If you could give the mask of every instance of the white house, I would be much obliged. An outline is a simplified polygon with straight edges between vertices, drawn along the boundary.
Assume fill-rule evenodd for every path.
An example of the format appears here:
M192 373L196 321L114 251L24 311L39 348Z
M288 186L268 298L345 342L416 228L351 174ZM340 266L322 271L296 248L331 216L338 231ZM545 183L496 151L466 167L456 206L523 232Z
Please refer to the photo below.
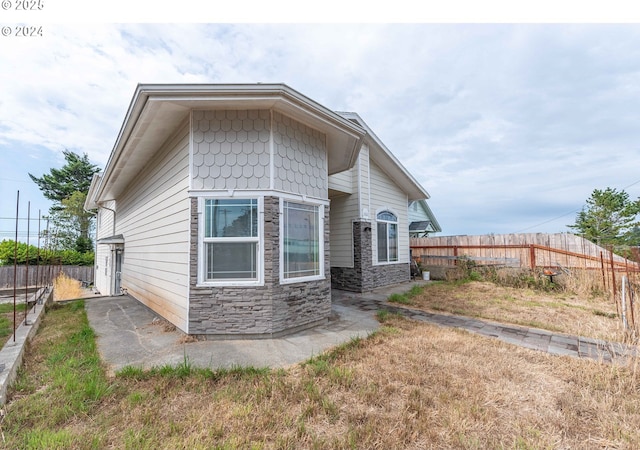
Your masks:
M85 207L97 211L96 288L106 296L127 292L190 335L260 337L284 334L326 321L331 309L331 286L361 291L410 279L408 202L429 198L427 193L355 113L336 113L283 84L236 84L232 85L138 85L104 172L93 179Z
M425 199L414 201L410 201L409 206L409 229L410 237L426 237L431 233L441 232L442 230L436 218Z

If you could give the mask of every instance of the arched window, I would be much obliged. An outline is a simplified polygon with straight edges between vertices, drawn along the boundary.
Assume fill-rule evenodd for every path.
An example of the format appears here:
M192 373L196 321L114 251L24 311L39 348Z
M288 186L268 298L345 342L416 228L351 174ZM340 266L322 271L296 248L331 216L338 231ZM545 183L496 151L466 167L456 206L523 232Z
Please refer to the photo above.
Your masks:
M397 216L389 211L383 211L377 214L377 238L378 262L391 262L398 261L398 231Z

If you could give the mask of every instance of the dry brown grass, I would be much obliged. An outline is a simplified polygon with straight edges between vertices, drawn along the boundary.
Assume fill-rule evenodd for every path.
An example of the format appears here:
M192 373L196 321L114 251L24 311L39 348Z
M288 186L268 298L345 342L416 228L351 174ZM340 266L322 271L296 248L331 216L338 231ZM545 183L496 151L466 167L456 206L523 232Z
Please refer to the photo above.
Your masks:
M83 296L84 292L79 281L69 277L62 271L53 281L54 293L54 300L61 300L78 299Z
M554 292L546 292L532 289L507 287L484 281L473 281L464 283L446 283L436 282L426 285L422 294L412 298L412 306L424 310L462 315L550 330L570 334L615 341L624 341L621 323L616 314L616 307L610 299L602 296L581 296L568 291Z
M337 353L336 357L323 358L287 370L256 376L224 376L218 379L194 376L183 379L156 377L145 380L119 380L121 395L115 395L88 418L80 418L68 424L67 430L77 436L101 436L101 446L112 448L333 448L377 448L384 449L459 448L470 449L503 448L535 449L546 448L639 448L640 399L637 368L625 369L584 361L550 356L458 331L393 319L380 334Z
M264 372L243 369L225 372L200 371L141 373L113 378L110 393L85 413L74 415L54 428L38 434L42 443L46 437L65 444L58 448L241 449L348 449L437 449L448 448L473 449L497 448L520 449L543 449L640 448L640 397L638 361L629 367L617 367L592 361L553 356L464 332L413 322L389 314L381 331L365 340L354 340L303 364L283 370ZM54 334L47 328L61 326L59 317L42 325L45 339L34 342L36 358L41 346L45 351L41 357L46 361ZM41 380L36 374L29 389L37 397ZM48 412L66 408L50 401L41 406ZM7 428L15 406L8 405ZM27 428L38 429L35 422Z

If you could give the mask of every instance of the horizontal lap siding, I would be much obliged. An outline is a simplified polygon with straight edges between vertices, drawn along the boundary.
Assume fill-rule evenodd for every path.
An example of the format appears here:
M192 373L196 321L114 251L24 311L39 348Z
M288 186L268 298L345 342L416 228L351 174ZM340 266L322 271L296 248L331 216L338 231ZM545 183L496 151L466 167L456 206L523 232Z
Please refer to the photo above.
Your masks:
M350 194L353 193L352 176L353 169L349 170L332 175L329 176L328 186L330 190L334 190Z
M106 244L99 244L96 246L95 265L95 278L94 283L95 289L104 295L111 295L111 258L112 254L110 246ZM99 212L97 228L96 232L97 240L109 237L113 235L113 222L114 212L108 209L100 208ZM101 205L107 208L115 209L115 201L109 201Z
M149 164L118 202L118 232L125 236L125 247L122 271L122 286L131 295L172 322L181 329L186 330L188 301L189 215L190 202L188 197L189 129L186 123Z
M353 239L352 224L356 217L358 207L356 195L345 195L331 199L330 218L331 267L353 267Z
M397 215L398 219L398 241L399 249L398 262L404 263L409 261L408 211L408 197L375 163L371 162L370 166L371 180L371 209L370 213L372 222L375 222L377 213L381 209L389 209ZM377 227L372 226L373 245L373 256L374 264L377 264L377 245L375 245L377 238Z
M353 253L354 249L353 236L353 222L359 220L361 216L361 209L369 209L369 150L364 145L360 152L355 167L349 170L329 177L329 188L346 192L354 192L350 195L343 195L332 198L331 202L330 223L331 249L331 267L343 267L350 268L354 267Z

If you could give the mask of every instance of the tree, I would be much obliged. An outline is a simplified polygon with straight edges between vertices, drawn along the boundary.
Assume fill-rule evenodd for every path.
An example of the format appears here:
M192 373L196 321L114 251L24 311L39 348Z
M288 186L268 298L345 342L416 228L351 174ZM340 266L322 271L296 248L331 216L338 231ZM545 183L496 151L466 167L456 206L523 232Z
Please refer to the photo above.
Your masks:
M87 193L89 189L93 175L101 170L98 167L90 162L87 154L80 156L69 150L64 150L63 154L67 163L60 169L50 168L50 174L45 174L39 178L29 173L30 178L38 185L45 197L55 202L59 202L70 197L75 192L82 192Z
M612 187L601 190L595 189L587 201L585 206L577 215L575 224L567 227L577 230L579 234L598 245L617 244L628 244L634 235L634 230L640 223L636 218L640 213L640 198L634 201L630 200L629 195L624 191L618 191Z
M29 173L30 178L37 184L45 197L53 201L54 205L50 209L50 215L54 226L63 248L75 250L82 253L92 250L92 243L90 233L93 223L93 213L84 211L83 205L91 183L92 178L100 169L89 161L87 154L80 156L69 150L63 150L66 163L61 169L51 168L49 174L45 174L41 177L37 177Z
M84 205L86 198L86 193L77 191L68 198L64 199L60 202L61 208L50 211L50 217L57 234L57 241L61 249L73 249L81 253L92 251L93 247L92 241L90 237L93 226L93 214L84 210Z

